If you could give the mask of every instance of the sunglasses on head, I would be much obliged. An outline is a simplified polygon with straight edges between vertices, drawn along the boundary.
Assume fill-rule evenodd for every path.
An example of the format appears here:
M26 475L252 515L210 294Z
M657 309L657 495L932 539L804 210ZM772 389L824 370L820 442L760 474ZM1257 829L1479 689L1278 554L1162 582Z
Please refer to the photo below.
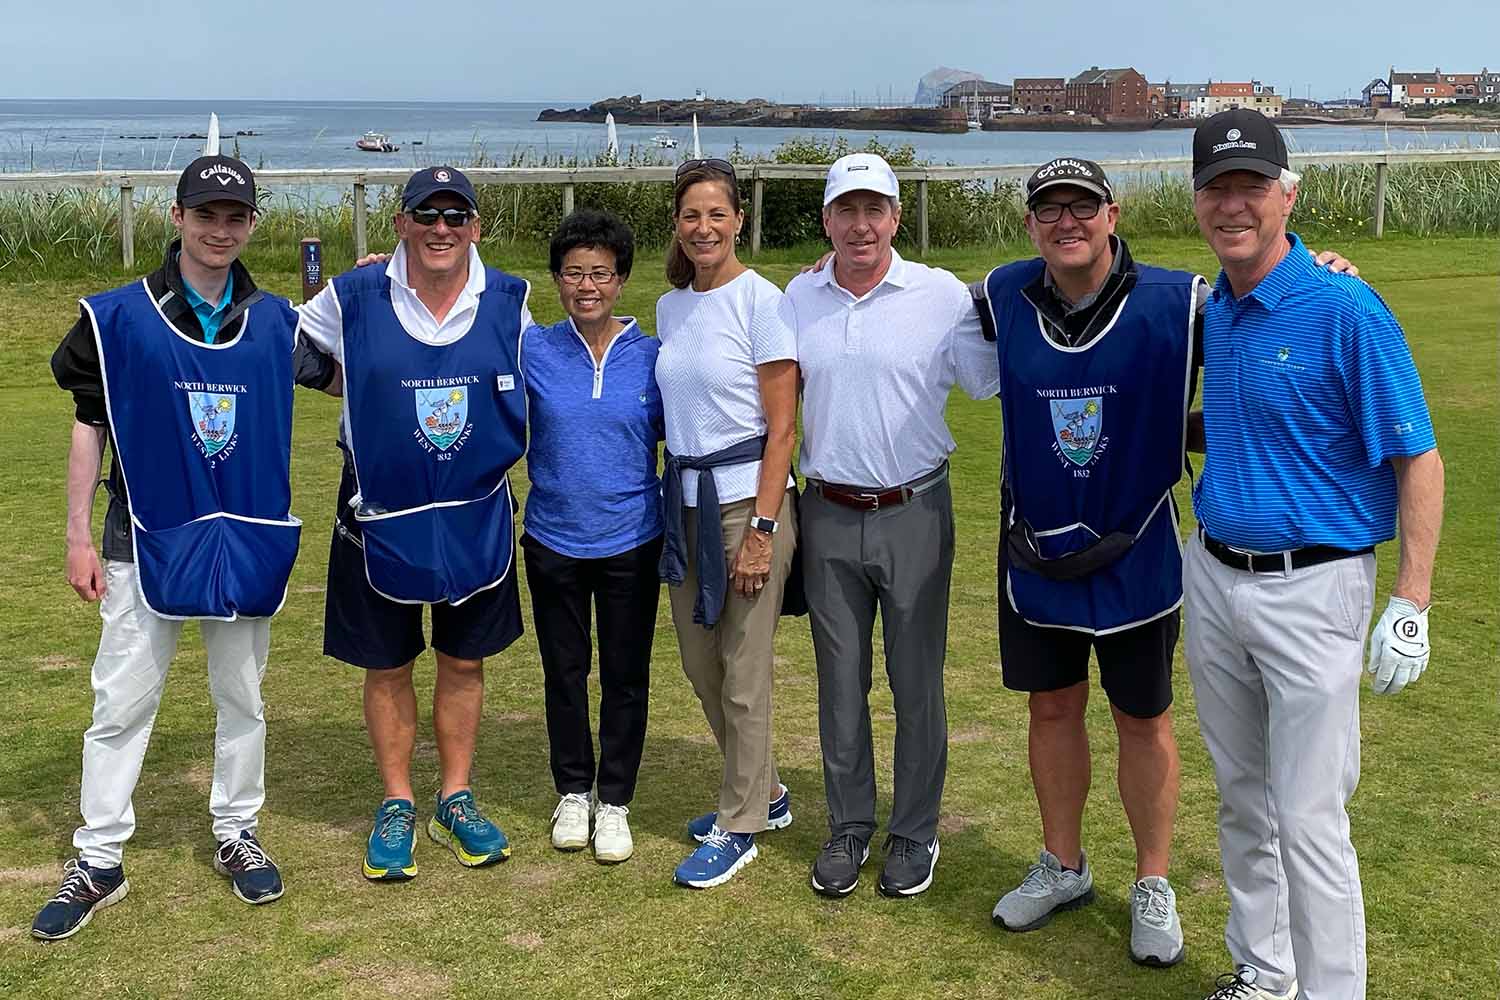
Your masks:
M729 161L718 158L695 158L683 162L676 170L674 180L693 170L704 169L712 170L726 174L732 178L736 177L734 166Z
M467 224L474 214L470 209L454 208L441 209L426 207L420 207L407 212L414 222L425 227L434 226L440 218L449 228L459 228Z

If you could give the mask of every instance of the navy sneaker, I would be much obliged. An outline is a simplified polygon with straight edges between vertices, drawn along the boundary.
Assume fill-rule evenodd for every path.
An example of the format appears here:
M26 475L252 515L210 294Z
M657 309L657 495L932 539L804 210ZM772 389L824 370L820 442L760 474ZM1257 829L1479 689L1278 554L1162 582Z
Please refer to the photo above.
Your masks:
M96 911L122 900L128 894L128 882L123 875L123 867L93 868L81 859L70 859L64 866L65 875L59 890L38 913L31 930L33 937L43 940L58 940L70 937L87 925Z
M680 885L701 889L719 885L729 880L745 865L755 859L757 851L752 834L728 833L715 826L699 846L674 871L674 880Z
M790 825L793 819L790 809L789 790L783 785L777 798L770 803L766 830L780 830ZM695 841L703 843L716 825L717 812L710 812L692 819L688 824L688 832Z
M376 812L372 831L367 844L367 851L363 861L363 873L366 878L375 881L405 881L414 878L418 870L413 857L415 815L413 803L405 799L389 799L384 801Z
M214 870L231 879L234 894L243 901L253 905L267 903L283 896L284 887L277 867L251 831L242 831L238 838L221 842L214 858Z
M939 853L937 838L926 844L891 833L887 838L885 845L887 855L877 887L882 894L892 897L908 897L922 893L930 887Z

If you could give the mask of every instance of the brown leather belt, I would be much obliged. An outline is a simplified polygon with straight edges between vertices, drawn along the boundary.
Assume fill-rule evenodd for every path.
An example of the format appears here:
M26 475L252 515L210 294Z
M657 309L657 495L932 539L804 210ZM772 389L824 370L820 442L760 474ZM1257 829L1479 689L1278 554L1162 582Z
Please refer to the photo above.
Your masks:
M889 507L903 505L947 479L949 467L946 461L935 470L906 484L888 488L861 487L830 483L811 478L807 480L809 487L831 502L856 510L867 512Z

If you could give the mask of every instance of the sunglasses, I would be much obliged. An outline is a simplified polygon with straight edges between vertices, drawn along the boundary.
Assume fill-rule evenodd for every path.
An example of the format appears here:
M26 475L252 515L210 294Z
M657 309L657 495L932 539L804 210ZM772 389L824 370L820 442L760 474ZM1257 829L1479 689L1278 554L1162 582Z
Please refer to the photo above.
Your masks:
M1059 221L1065 208L1076 220L1083 221L1094 218L1102 208L1102 202L1095 198L1085 198L1065 204L1052 202L1040 202L1032 206L1031 211L1037 221L1049 224Z
M679 179L685 174L693 170L706 169L716 171L727 175L732 178L736 178L734 166L728 161L718 158L697 158L684 161L677 169L673 180Z
M455 229L460 228L467 224L474 215L470 210L457 208L440 209L432 208L418 208L407 212L411 219L418 224L425 227L434 226L440 218L450 228Z

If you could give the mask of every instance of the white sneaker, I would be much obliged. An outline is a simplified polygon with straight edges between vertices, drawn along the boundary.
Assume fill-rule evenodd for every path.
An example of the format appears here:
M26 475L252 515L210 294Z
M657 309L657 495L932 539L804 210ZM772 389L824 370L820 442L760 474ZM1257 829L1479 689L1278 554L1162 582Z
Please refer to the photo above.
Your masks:
M562 796L552 816L551 842L555 849L566 851L577 851L587 846L589 838L590 812L590 798L588 793L569 793Z
M612 864L622 862L630 858L633 853L633 841L627 819L628 807L600 802L595 812L594 851L596 860L602 863Z
M1257 970L1249 966L1241 966L1235 972L1225 974L1219 977L1215 990L1204 1000L1295 1000L1298 994L1298 984L1294 978L1289 988L1285 993L1275 992L1264 986L1256 986Z

